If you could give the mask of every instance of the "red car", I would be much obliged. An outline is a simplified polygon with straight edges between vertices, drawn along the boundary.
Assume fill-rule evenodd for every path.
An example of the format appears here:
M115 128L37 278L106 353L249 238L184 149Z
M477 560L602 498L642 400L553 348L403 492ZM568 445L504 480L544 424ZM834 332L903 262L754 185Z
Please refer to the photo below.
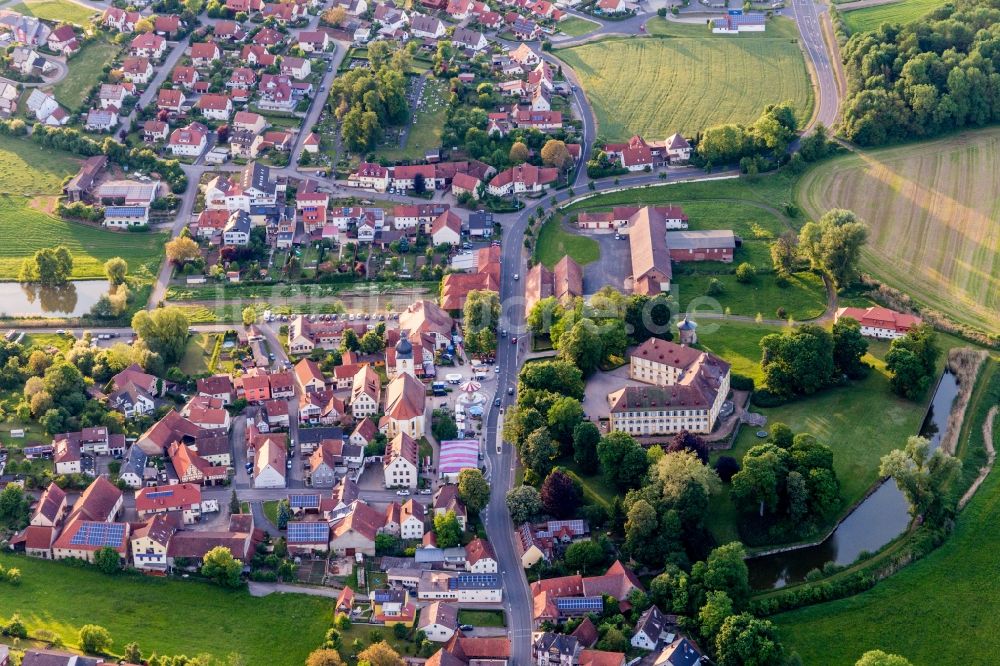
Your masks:
M511 342L512 344L516 344L518 339L516 336L511 338Z

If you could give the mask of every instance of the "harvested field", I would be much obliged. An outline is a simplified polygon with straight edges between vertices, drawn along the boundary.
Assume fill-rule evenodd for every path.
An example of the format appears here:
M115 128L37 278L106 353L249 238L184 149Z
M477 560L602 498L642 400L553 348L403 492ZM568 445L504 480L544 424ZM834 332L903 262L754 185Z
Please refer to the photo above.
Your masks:
M815 218L834 206L853 210L868 222L872 233L862 258L862 269L908 294L920 304L945 313L957 321L991 333L1000 330L1000 230L1000 199L995 192L996 173L1000 173L1000 128L994 128L898 147L856 153L826 162L805 174L796 188L796 197L805 211Z

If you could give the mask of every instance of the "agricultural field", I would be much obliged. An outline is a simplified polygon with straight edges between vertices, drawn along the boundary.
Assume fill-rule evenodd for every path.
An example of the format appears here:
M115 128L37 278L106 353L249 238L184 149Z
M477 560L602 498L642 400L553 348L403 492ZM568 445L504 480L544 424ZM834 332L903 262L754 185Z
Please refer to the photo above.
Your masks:
M665 26L666 22L650 21L651 30L657 36L644 39L608 39L555 51L557 55L576 71L595 111L600 137L619 142L639 133L650 140L663 138L677 131L689 137L707 127L729 122L748 123L756 119L768 104L791 100L803 121L811 115L813 102L810 82L800 48L787 34L782 18L768 24L768 32L736 37L711 35L704 26ZM631 73L626 78L619 75L624 71Z
M309 652L320 644L332 620L329 599L302 595L276 594L261 598L251 597L247 590L229 591L208 584L140 576L120 575L113 580L91 567L81 567L0 553L0 566L21 568L23 582L18 586L5 585L0 598L0 618L4 621L16 612L20 614L31 636L41 630L50 631L68 647L78 647L78 628L89 623L101 625L109 631L114 641L111 652L120 655L125 644L135 640L145 654L209 654L222 660L232 653L241 654L247 664L268 664L275 654L281 654L288 663L303 663Z
M995 616L1000 610L1000 589L996 573L996 553L1000 547L1000 532L994 528L1000 505L1000 479L995 468L968 505L958 516L954 532L940 548L864 593L845 599L808 607L773 617L786 647L797 652L804 663L848 664L854 662L864 651L876 648L905 656L914 664L936 663L949 664L993 663L1000 652L1000 639L994 631L984 631L983 619ZM962 431L968 433L969 446L982 452L982 426L987 409L1000 399L1000 389L994 360L992 378L987 387L983 382L990 373L984 372L977 389L982 401L970 403L969 413L974 417ZM994 448L1000 447L1000 430L995 419L992 432Z
M73 278L100 278L104 276L103 263L114 256L122 256L129 264L130 275L154 274L161 259L165 235L161 233L117 233L58 219L52 213L63 179L76 171L79 160L68 154L40 147L26 139L0 136L0 210L0 228L6 240L0 246L0 280L15 280L23 258L40 249L65 244L74 255Z
M70 23L83 27L89 26L91 20L98 12L84 5L68 0L24 0L8 8L23 15L30 15L45 20Z
M996 221L1000 216L1000 201L995 194L995 174L1000 172L1000 128L953 135L945 139L871 151L860 152L830 160L804 174L795 191L804 212L816 217L832 207L850 208L869 223L871 234L862 257L861 268L908 294L918 302L944 313L958 321L992 333L1000 329L1000 229Z
M53 93L58 102L65 106L72 112L76 111L83 103L93 86L102 78L104 66L113 61L122 47L103 40L98 39L88 43L74 56L68 61L69 71L67 76L53 86Z
M939 0L899 0L901 1L880 5L854 9L849 5L838 7L841 13L841 17L849 29L851 33L866 32L874 30L882 23L893 23L904 24L915 20L944 4Z
M402 160L422 160L427 152L441 147L441 136L447 110L447 91L445 83L433 78L425 80L421 95L421 106L415 110L411 108L412 117L408 135L404 146L399 146L397 142L388 142L392 147L386 146L377 151L379 156L391 161Z

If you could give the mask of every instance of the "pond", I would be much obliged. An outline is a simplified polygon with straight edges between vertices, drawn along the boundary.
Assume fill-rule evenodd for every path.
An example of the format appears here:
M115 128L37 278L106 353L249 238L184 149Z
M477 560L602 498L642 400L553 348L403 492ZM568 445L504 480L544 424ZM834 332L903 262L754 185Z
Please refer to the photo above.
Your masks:
M75 317L87 314L101 296L108 291L109 285L105 280L87 280L83 281L72 281L64 285L56 286L45 286L12 282L0 282L0 317L6 318L19 317Z
M862 552L875 552L904 532L909 524L908 501L892 480L883 483L845 518L825 541L814 546L749 559L750 581L754 589L771 589L802 581L810 570L821 568L829 562L844 566L853 563ZM958 388L957 378L947 370L940 380L919 434L930 440L932 451L940 444Z

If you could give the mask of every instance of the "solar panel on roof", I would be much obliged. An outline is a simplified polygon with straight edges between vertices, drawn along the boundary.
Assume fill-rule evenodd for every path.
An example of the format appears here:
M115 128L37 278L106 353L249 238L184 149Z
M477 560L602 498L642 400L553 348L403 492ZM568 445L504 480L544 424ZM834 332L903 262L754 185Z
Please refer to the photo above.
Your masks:
M556 599L556 607L562 611L599 611L603 610L603 601L602 597L561 597Z
M293 494L289 496L289 503L291 508L319 508L320 502L320 496L317 494Z
M172 497L175 491L172 490L166 490L162 491L158 491L149 493L145 496L149 499L155 499L167 497Z
M42 445L40 446L34 446L26 447L22 450L25 455L38 455L51 452L53 451L53 445Z
M83 522L78 531L71 537L70 545L84 545L93 547L116 546L120 545L124 536L125 525L121 523L111 523Z
M287 541L290 543L304 543L325 542L329 537L329 525L324 522L289 522L287 528Z

